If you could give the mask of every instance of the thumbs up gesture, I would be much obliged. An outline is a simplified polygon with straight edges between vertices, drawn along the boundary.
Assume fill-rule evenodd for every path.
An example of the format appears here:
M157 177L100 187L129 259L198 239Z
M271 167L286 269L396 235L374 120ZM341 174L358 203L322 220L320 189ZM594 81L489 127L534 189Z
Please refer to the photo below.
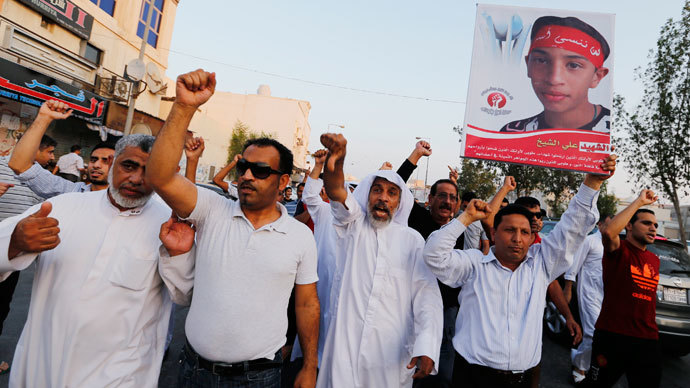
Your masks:
M12 234L8 251L8 255L10 259L14 258L23 252L29 252L36 253L52 249L60 243L59 234L58 220L48 216L52 210L52 204L46 201L42 203L40 208L36 213L32 214L18 222Z

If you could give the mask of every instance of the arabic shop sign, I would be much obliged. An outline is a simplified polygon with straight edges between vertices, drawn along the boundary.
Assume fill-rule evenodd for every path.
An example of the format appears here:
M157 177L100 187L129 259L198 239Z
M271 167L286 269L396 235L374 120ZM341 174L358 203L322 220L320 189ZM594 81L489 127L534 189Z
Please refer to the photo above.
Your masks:
M93 21L93 17L77 6L71 0L17 0L41 14L46 16L78 36L84 39L89 39L92 28Z
M40 107L45 100L58 100L68 105L73 111L73 116L94 124L102 125L104 120L107 101L103 97L68 84L4 59L0 58L0 96L5 98Z

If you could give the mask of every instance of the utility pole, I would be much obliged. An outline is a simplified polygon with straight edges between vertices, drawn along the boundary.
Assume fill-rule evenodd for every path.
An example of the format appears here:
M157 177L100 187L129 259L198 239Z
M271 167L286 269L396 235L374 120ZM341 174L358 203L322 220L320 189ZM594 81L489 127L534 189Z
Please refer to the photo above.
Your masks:
M146 46L149 33L155 0L152 0L149 4L148 14L146 18L146 24L143 36L138 59L142 62L144 58ZM136 93L134 93L134 90L130 90L128 111L127 112L125 128L124 135L129 135L131 131L132 124L135 107L136 99ZM140 83L139 79L137 81L133 83L132 88L138 92Z

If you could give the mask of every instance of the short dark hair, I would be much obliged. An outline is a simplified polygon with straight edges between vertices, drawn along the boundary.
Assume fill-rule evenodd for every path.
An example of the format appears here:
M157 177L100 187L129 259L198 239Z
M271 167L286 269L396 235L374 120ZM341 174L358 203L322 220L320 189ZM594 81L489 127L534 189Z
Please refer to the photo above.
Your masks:
M510 203L507 198L503 198L502 203L505 203L510 204Z
M305 183L304 182L300 182L297 186L297 189L301 188L299 187L304 187L305 185Z
M640 213L646 213L650 214L655 215L654 211L653 211L649 209L638 209L633 215L630 221L630 224L634 224L637 220Z
M74 152L82 149L83 148L79 145L77 144L70 146L70 152Z
M523 215L527 220L530 224L533 217L532 213L522 205L514 204L509 204L509 205L498 211L494 218L494 228L497 229L504 216L515 214Z
M251 139L247 141L244 145L242 152L244 152L247 148L251 146L264 147L274 147L278 151L279 155L279 171L283 173L288 175L292 173L293 163L293 155L291 151L281 143L276 140L270 138L264 137L260 137L262 138Z
M525 196L517 198L514 204L519 205L525 207L532 207L539 206L541 209L541 204L539 200L533 197L529 196Z
M108 149L115 150L115 146L113 143L109 142L100 142L94 146L91 152L93 152L98 149Z
M541 208L540 210L541 210L542 217L547 217L547 213L545 209Z
M437 189L438 185L443 184L449 184L455 187L456 191L456 200L458 195L458 190L456 185L452 180L448 179L441 179L439 180L438 180L431 186L430 191L430 195L435 196L436 194Z
M286 191L288 190L292 191L293 188L292 187L288 185L288 187L287 185L284 189L284 192L288 192Z
M476 194L476 193L470 191L468 192L463 192L461 199L462 202L469 202L473 199L474 199L478 198Z
M604 55L604 60L606 60L610 53L610 48L606 40L594 27L575 17L542 16L535 21L532 28L530 40L533 41L536 35L542 27L549 25L555 25L569 27L577 29L587 34L599 42L602 48L602 52Z
M41 141L39 145L39 150L43 150L49 147L55 147L57 146L57 142L51 137L47 135L43 135L41 139Z
M607 213L602 213L604 214L600 214L600 217L597 223L603 223L608 218L610 218L614 217L612 215Z

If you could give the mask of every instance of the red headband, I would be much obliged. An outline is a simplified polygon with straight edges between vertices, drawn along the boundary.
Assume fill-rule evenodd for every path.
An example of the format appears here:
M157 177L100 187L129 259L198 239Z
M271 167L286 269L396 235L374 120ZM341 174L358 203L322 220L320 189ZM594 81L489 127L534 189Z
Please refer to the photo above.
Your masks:
M535 48L542 47L560 48L580 54L589 60L596 68L600 68L604 62L604 57L600 42L589 35L580 30L575 28L557 25L546 25L540 29L532 41L529 53L531 53Z

